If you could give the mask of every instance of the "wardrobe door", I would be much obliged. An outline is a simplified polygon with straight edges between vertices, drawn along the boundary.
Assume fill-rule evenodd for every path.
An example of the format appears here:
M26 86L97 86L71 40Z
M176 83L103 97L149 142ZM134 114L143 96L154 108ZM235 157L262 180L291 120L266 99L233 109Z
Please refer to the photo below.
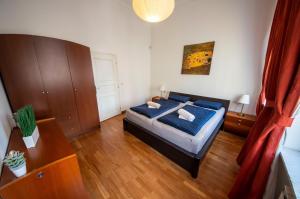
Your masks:
M80 127L73 89L71 77L69 69L68 61L65 49L65 41L50 38L40 37L34 37L34 43L38 62L45 87L48 99L49 105L51 109L53 114L63 129L66 136L71 137L78 135L80 132Z
M77 107L81 127L83 131L87 131L99 125L99 119L97 106L96 95L96 91L93 76L92 66L90 52L89 48L81 45L69 42L66 42L67 52L73 85L74 88Z
M51 113L48 107L47 98L44 89L37 61L33 44L33 40L31 36L23 35L0 35L0 66L2 79L10 102L13 113L25 105L30 104L32 105L37 119L45 118L51 116Z

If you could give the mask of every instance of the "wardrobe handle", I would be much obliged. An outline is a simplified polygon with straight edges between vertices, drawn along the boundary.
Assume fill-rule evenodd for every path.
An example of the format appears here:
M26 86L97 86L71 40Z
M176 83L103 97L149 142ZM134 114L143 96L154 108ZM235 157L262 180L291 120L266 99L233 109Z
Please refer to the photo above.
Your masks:
M42 171L37 173L37 178L40 179L44 177L44 173Z
M48 90L47 92L46 90L46 94L49 94Z
M45 91L41 91L42 94L45 94Z

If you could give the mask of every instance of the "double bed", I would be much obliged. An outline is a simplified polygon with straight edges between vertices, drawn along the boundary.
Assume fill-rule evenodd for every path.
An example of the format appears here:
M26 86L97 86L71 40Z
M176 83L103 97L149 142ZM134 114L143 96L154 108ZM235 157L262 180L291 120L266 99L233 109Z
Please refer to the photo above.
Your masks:
M189 98L189 101L178 103L167 110L155 115L152 117L143 115L139 113L133 108L126 111L126 116L123 121L124 130L132 134L166 156L173 161L191 173L192 177L196 178L198 174L199 165L208 150L223 124L225 115L227 113L230 101L228 100L205 97L175 92L170 92L169 96L184 96ZM185 132L163 121L165 119L176 113L178 109L189 106L193 106L193 102L198 100L203 100L220 103L222 106L219 110L214 110L215 113L208 119L194 135ZM175 125L178 123L175 120Z

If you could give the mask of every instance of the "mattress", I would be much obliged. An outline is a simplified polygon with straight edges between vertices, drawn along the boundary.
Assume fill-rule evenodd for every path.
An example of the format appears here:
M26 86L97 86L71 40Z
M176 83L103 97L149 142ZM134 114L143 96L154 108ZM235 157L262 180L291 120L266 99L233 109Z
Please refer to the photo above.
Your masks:
M148 130L152 131L153 129L153 121L154 121L158 118L170 113L188 104L192 104L193 103L189 101L185 103L180 103L178 106L171 109L155 117L151 118L149 118L130 109L126 110L126 118L131 121Z
M196 154L201 150L203 146L206 142L217 126L220 120L222 119L225 112L225 108L224 107L220 108L222 109L216 110L216 114L204 125L202 127L198 133L194 136L193 136L175 128L166 124L162 123L155 119L152 123L151 129L147 129L149 130L163 138L180 147L184 149L189 152Z

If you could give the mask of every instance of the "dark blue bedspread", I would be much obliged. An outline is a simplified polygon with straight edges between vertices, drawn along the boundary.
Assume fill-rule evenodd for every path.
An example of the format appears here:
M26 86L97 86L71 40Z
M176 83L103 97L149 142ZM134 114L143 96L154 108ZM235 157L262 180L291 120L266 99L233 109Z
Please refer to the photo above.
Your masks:
M199 132L202 127L216 112L216 111L205 109L205 108L188 105L187 105L182 108L193 114L195 117L194 121L192 122L186 120L180 119L178 114L177 111L175 111L159 118L158 117L158 121L162 122L187 133L194 136Z
M154 102L161 104L159 105L161 105L159 109L150 108L149 109L147 104L143 104L135 107L129 108L132 110L136 112L146 116L146 117L151 118L155 117L173 108L178 106L179 104L180 103L172 100L169 100L161 99Z

